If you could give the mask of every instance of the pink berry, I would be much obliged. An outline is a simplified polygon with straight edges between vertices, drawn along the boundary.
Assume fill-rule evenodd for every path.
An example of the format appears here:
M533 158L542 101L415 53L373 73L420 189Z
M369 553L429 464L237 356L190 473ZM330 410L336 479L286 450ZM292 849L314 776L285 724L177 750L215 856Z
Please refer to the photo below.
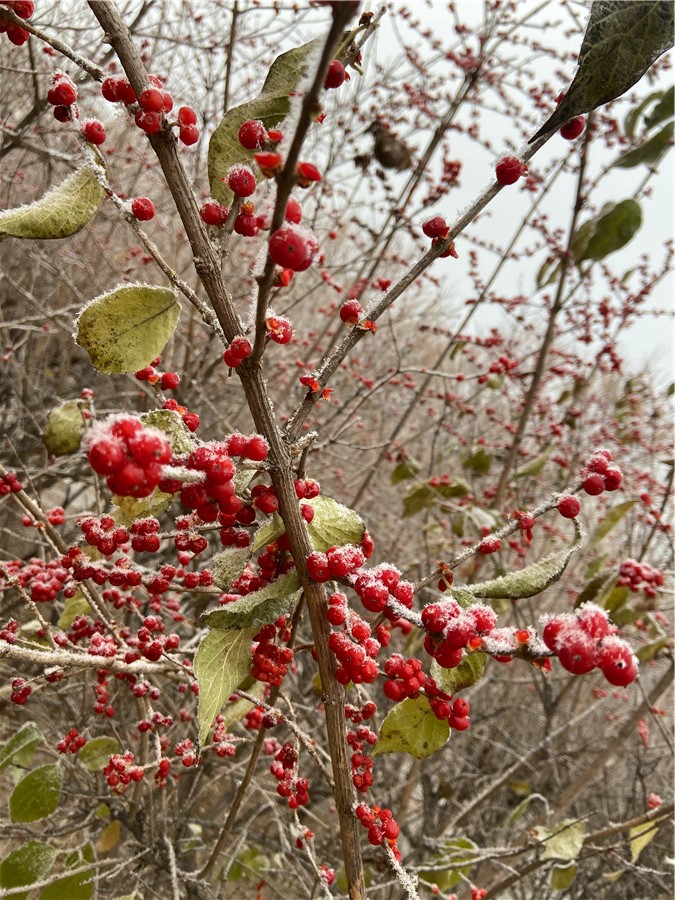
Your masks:
M557 508L562 517L571 519L576 518L579 514L581 507L579 500L574 496L568 495L561 498L557 505Z
M290 226L285 226L272 233L269 242L269 252L272 259L275 263L283 268L287 268L297 272L307 270L312 262L314 255L314 249L305 235L298 230Z
M495 172L497 181L502 185L509 185L518 181L521 176L526 173L527 169L525 165L516 157L504 157L497 163Z
M583 116L576 116L564 124L560 129L560 135L566 140L574 140L584 131L585 125L585 120Z
M330 63L327 72L324 84L325 89L335 89L341 86L345 82L346 74L343 64L338 59L333 59Z
M155 214L155 208L153 202L148 198L140 197L132 200L131 207L131 211L135 218L140 221L147 221L152 219Z
M248 120L241 125L238 134L238 139L240 144L247 150L254 150L259 148L266 139L267 135L265 128L262 122L257 120Z

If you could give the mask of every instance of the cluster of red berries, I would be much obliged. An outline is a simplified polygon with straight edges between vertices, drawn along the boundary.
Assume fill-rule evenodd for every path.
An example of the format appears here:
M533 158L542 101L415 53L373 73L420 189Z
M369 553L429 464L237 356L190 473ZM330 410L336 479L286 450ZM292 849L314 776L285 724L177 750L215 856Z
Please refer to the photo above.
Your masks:
M23 490L23 484L19 481L18 477L14 471L9 471L0 478L0 496L5 496L11 493L17 493Z
M643 591L647 597L655 597L656 589L664 584L664 575L662 571L642 562L632 559L623 561L619 569L619 575L616 584L620 586L628 586L632 592Z
M368 832L368 840L371 845L380 846L386 841L394 843L400 832L399 826L394 818L391 810L387 808L371 807L364 803L360 803L355 810L355 815Z
M184 424L190 432L195 433L200 425L200 418L198 414L190 411L184 406L179 404L174 398L167 398L162 405L162 409L166 409L177 412L180 416Z
M108 784L117 793L123 793L126 787L132 782L139 782L143 780L144 773L143 767L135 765L135 758L132 752L128 751L123 754L115 754L111 755L109 762L103 769L103 773L106 778Z
M498 184L505 185L515 184L521 177L528 175L528 169L526 164L516 157L510 156L499 160L496 166L495 173Z
M482 636L488 634L494 629L496 622L496 615L490 607L482 604L474 604L466 610L462 609L454 598L447 598L438 603L428 605L421 611L422 624L426 632L424 648L437 662L442 668L454 668L460 664L464 654L464 648L475 649L482 645Z
M88 460L96 473L106 477L107 486L114 494L139 498L149 496L162 479L162 466L170 461L172 455L171 446L163 433L156 429L145 427L140 419L128 416L116 416L110 418L107 422L93 428L89 436Z
M24 705L32 692L31 686L22 678L16 678L11 681L12 691L10 697L11 702L17 705Z
M136 643L142 656L148 661L155 662L159 660L164 652L170 652L178 649L180 642L180 638L178 634L163 635L164 625L161 619L154 617L146 617L143 622L143 626L137 631L136 640L129 638L127 642L132 646Z
M47 95L48 102L54 107L54 118L61 122L70 122L75 118L79 118L79 113L75 105L77 98L77 88L70 78L66 73L59 71L54 74ZM100 120L92 118L81 122L81 134L84 139L95 146L101 146L106 141L106 130Z
M30 593L31 599L35 602L52 602L61 591L69 575L61 560L57 559L46 561L35 557L25 562L18 560L11 560L3 564L0 570L0 575L10 578Z
M272 233L269 240L268 249L270 257L278 266L296 272L304 271L310 267L318 250L318 244L314 236L307 230L291 223L283 226Z
M614 491L619 488L623 480L623 474L618 467L610 465L612 458L612 452L605 448L595 451L580 474L583 479L583 491L592 496L600 495L605 491Z
M30 32L19 26L8 22L0 18L0 34L6 33L9 41L17 46L21 46L29 40L30 36ZM0 6L5 6L12 10L18 17L24 20L31 18L34 13L35 7L33 0L0 0Z
M231 368L237 368L246 359L251 355L252 349L251 345L248 339L241 335L236 335L232 340L223 354L223 361Z
M154 134L160 131L165 123L165 116L173 110L174 103L170 92L164 89L161 81L156 75L148 75L149 84L137 98L134 90L127 78L120 76L109 76L104 79L102 85L102 96L111 103L122 103L129 107L138 102L139 108L135 115L135 125L147 134ZM179 108L176 121L171 123L179 128L179 140L186 146L192 145L199 140L199 131L196 126L197 114L193 108L185 106Z
M397 603L408 609L412 607L414 588L412 583L401 579L401 573L394 565L383 563L374 568L364 571L357 575L353 586L363 605L368 611L376 613L383 612L392 621L397 619L398 615L394 610ZM368 555L364 548L364 555ZM388 608L391 602L392 608Z
M78 730L73 728L57 743L56 748L58 752L63 754L68 752L75 754L83 747L86 745L87 741L86 737L78 732Z
M275 753L273 762L270 767L271 774L278 780L277 793L282 797L287 798L288 805L292 810L309 803L309 779L302 777L296 779L298 756L297 751L292 744L287 742Z
M424 687L424 691L428 698L430 706L436 718L440 720L447 720L450 727L455 730L460 731L466 730L470 724L469 716L470 708L469 702L463 698L456 698L452 703L452 696L440 689L433 678L427 678Z
M277 629L273 623L264 626L254 637L255 645L252 658L252 676L257 680L275 686L280 685L287 672L288 667L294 658L293 650L289 647L280 647L274 641L277 634ZM285 628L285 620L281 628Z
M622 688L633 682L638 674L638 662L630 646L617 635L618 629L609 622L606 611L593 603L585 603L573 613L557 615L550 618L543 629L542 638L547 647L556 654L562 666L568 671L576 675L585 674L598 667L609 683Z
M420 691L424 686L428 676L422 671L422 661L414 657L407 660L400 654L394 653L386 662L384 666L384 674L388 677L383 686L383 692L387 698L395 702L399 702L405 699L417 697Z
M78 521L78 525L87 543L98 549L103 556L110 556L121 546L127 543L129 539L129 532L124 526L117 526L114 519L110 516L88 516Z
M17 639L16 635L20 627L19 622L14 619L10 619L0 630L0 640L4 641L9 644L15 644Z
M343 685L350 684L373 683L377 678L379 673L377 665L374 660L381 648L380 643L369 635L360 643L353 640L345 633L333 631L329 637L329 648L339 662L335 672L336 680Z
M308 573L313 580L319 583L325 582L331 579L343 579L357 572L364 565L365 557L361 549L353 545L343 545L329 548L326 553L315 551L306 559ZM340 621L332 624L342 624Z
M187 768L197 764L197 755L195 751L194 744L192 740L188 738L177 743L174 748L175 755L181 758L182 765Z
M373 761L371 757L363 753L364 745L374 746L377 742L377 734L365 725L359 725L356 731L347 730L347 741L352 751L350 762L352 783L357 791L364 793L373 785Z
M277 130L267 130L261 121L257 120L247 120L241 126L238 133L238 140L242 147L251 151L279 143L283 137L282 133Z
M164 756L160 761L156 772L154 778L157 787L165 787L167 783L167 779L171 769L171 763L169 759Z

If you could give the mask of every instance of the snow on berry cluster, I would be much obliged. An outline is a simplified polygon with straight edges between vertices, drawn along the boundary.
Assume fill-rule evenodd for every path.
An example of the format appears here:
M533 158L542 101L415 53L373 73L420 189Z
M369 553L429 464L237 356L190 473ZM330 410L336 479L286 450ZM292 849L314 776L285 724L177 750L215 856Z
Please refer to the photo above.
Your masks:
M464 611L452 596L437 603L428 605L422 611L422 624L426 632L424 647L442 668L452 669L459 665L464 655L465 648L477 649L483 646L483 637L494 630L496 622L496 615L490 607L480 604L474 604Z
M625 586L635 593L641 591L648 597L655 597L656 589L664 584L664 575L662 571L653 567L646 563L631 559L627 559L620 565L617 586Z
M618 629L609 622L606 611L592 603L585 603L573 613L552 616L545 624L542 635L544 644L556 654L562 666L572 674L585 674L598 667L609 683L616 686L624 687L636 680L638 673L638 661L629 645L618 634Z
M162 466L170 461L172 454L171 446L166 437L161 431L145 426L140 419L125 415L112 416L105 422L93 426L88 436L88 458L93 470L98 474L106 477L106 483L110 490L117 495L140 498L149 496L162 479Z
M134 754L128 751L123 754L115 754L111 755L109 762L103 769L103 773L106 778L108 785L113 788L115 793L123 793L128 785L132 782L139 782L143 780L144 774L143 768L134 764L135 760Z
M619 467L611 465L612 455L610 450L602 448L594 452L581 473L583 481L583 491L592 496L597 496L606 491L611 492L619 488L623 480L623 475Z
M273 762L270 767L271 774L279 781L276 789L279 796L287 799L288 805L291 809L296 809L301 806L306 805L309 801L309 780L304 777L297 777L298 752L291 743L287 742L275 753Z

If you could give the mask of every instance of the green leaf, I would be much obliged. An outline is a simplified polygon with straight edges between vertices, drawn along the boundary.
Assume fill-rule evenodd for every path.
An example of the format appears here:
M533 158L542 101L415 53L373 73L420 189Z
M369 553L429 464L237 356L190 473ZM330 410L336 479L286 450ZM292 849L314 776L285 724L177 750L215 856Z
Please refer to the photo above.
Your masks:
M550 457L553 450L551 446L545 450L535 458L526 463L516 471L515 476L518 478L534 476L540 474Z
M373 756L380 753L405 752L418 759L426 758L442 747L448 741L450 729L447 721L437 719L430 707L428 699L424 696L413 699L407 699L397 704L389 711L382 724L377 742L372 751Z
M622 95L638 82L656 59L673 46L673 4L669 2L622 2L615 0L597 0L593 4L579 56L577 72L560 105L531 139L529 143L557 128L576 115L588 112Z
M39 741L44 740L42 733L34 722L26 722L0 749L0 771L4 768L18 755L33 747Z
M556 891L565 890L571 886L577 875L578 868L575 862L571 862L564 866L554 866L551 871L550 884L551 890Z
M551 260L545 260L538 272L536 278L536 288L540 289L556 281L560 273L560 262L556 259Z
M447 483L441 483L437 485L432 485L432 489L443 499L452 499L465 497L470 491L468 485L460 481L461 482Z
M312 499L303 502L310 505L314 511L314 517L307 527L308 534L314 550L325 552L329 547L351 544L358 545L361 541L365 532L365 526L360 516L354 511L325 495L320 495Z
M93 881L95 873L93 868L78 873L80 874L67 875L51 883L40 891L40 900L88 900L94 892L94 886ZM94 863L93 847L89 844L83 848L68 855L65 862L65 870L80 868L88 863Z
M296 572L290 572L259 589L244 596L239 599L204 614L203 618L210 627L223 630L250 629L258 630L264 625L272 622L294 609L300 597L299 583Z
M643 115L648 106L663 97L663 91L657 91L650 94L645 98L634 106L627 114L624 121L624 134L631 140L633 139L636 131L640 116Z
M184 423L180 415L175 410L159 409L144 413L140 417L144 424L156 428L164 433L170 441L173 452L178 456L186 456L193 450L197 443L193 435Z
M620 249L630 241L642 225L642 211L638 202L630 198L619 203L595 221L595 226L593 234L580 255L575 254L575 259L577 263L588 259L597 261Z
M252 542L250 546L251 553L253 554L267 545L276 541L279 537L285 533L285 527L281 518L278 513L274 513L266 523L260 526L253 536Z
M492 463L493 455L481 447L478 447L475 451L468 455L463 459L462 464L465 469L470 469L476 475L480 476L488 473Z
M156 487L151 495L145 498L123 497L113 495L113 503L117 508L114 516L116 523L128 527L137 519L153 516L158 517L170 507L176 495L163 492Z
M606 590L599 596L595 602L602 608L606 610L614 617L615 612L621 608L626 602L631 594L630 589L625 585L616 586L612 581Z
M231 547L213 556L210 562L214 582L220 590L227 591L235 580L242 572L251 556L251 547L243 548Z
M656 656L660 650L669 646L670 642L670 637L666 635L655 639L642 646L637 650L636 655L641 663L648 662Z
M635 826L629 830L631 857L631 861L634 865L637 861L641 853L646 847L656 836L658 832L658 821L652 821Z
M119 753L121 749L117 740L111 737L104 736L100 736L89 741L78 753L78 761L87 771L96 772L101 771L108 763L111 755Z
M570 249L574 258L577 263L581 260L590 240L594 234L596 229L598 220L602 214L607 213L615 208L616 204L612 203L604 204L601 214L590 219L580 225L576 230L572 238L570 245Z
M441 891L449 891L463 880L469 877L478 848L474 842L465 837L457 837L445 841L443 845L443 852L434 856L432 860L434 866L433 870L419 872L419 878L428 885L436 884ZM448 866L445 870L437 867Z
M603 520L597 527L590 538L587 549L591 549L598 545L610 532L627 514L635 504L636 500L630 500L621 503L610 509Z
M208 151L208 174L211 194L218 202L229 204L233 196L226 183L228 170L235 164L251 162L256 151L246 151L239 142L237 133L244 122L251 119L262 121L266 129L275 128L290 112L289 94L295 90L305 72L309 55L321 42L315 39L301 46L290 50L280 55L271 66L259 97L227 111L210 139Z
M109 374L119 374L135 372L150 364L153 359L161 354L174 331L180 315L180 307L173 289L136 284L122 286L99 296L88 303L80 313L76 323L75 341L88 352L92 363L97 370Z
M50 455L59 456L75 453L79 448L85 431L85 423L82 413L83 400L69 400L49 412L45 429L42 436L43 443Z
M574 861L578 856L583 846L586 824L573 819L567 819L549 828L542 826L537 826L534 830L535 837L542 842L543 847L542 860L556 859Z
M411 458L407 458L396 465L391 474L391 482L393 486L405 480L407 480L415 476L420 470L419 464Z
M70 628L76 618L81 615L91 615L92 609L88 602L84 597L79 589L75 593L72 597L66 598L61 614L58 621L58 627L66 632Z
M630 168L641 164L656 165L665 154L673 143L674 129L673 122L669 122L664 128L642 144L619 157L610 167Z
M584 603L595 600L600 592L608 583L609 578L613 581L615 576L604 572L597 575L586 584L575 600L575 609Z
M199 724L199 743L203 744L213 721L225 702L250 671L251 665L251 644L253 637L259 629L254 627L245 629L228 631L217 629L210 630L199 646L194 661L194 670L199 686L198 720Z
M42 880L50 871L58 854L57 850L48 844L33 839L5 857L0 864L0 888L9 889L22 886L29 886L35 882ZM22 893L12 894L12 900L24 900L28 895L29 891Z
M250 847L240 851L228 870L227 875L227 881L238 881L242 878L256 882L260 881L261 877L271 868L272 862L268 856L264 854L256 847Z
M577 551L581 544L581 532L575 521L576 539L567 549L549 555L542 560L516 572L510 573L487 582L465 585L462 589L477 597L491 599L518 599L535 596L557 581L563 573L573 553Z
M675 87L672 86L664 92L659 102L650 114L645 117L645 125L648 130L652 128L675 115Z
M227 731L240 720L253 708L255 704L249 700L243 698L240 698L228 704L222 708L221 713L223 721L223 725ZM251 694L257 697L262 697L266 687L263 683L251 678L245 680L242 686ZM249 679L251 684L247 686Z
M12 822L21 823L31 822L48 817L55 812L59 804L62 781L62 772L59 764L48 764L30 772L21 779L13 790L9 800L10 815Z
M105 192L97 180L94 167L90 165L85 165L69 176L58 186L33 203L14 209L0 211L0 240L9 237L36 239L56 239L68 237L80 231L91 219L105 197Z
M403 508L402 517L409 517L419 512L432 506L437 498L433 488L426 484L417 484L412 486L406 495L403 499Z
M526 811L532 801L536 800L544 802L546 805L546 800L543 795L536 793L529 793L518 805L513 811L509 817L509 823L514 824Z
M453 694L478 682L483 677L488 658L487 654L479 652L466 653L458 666L452 669L443 668L433 661L431 665L430 673L440 688L446 693Z

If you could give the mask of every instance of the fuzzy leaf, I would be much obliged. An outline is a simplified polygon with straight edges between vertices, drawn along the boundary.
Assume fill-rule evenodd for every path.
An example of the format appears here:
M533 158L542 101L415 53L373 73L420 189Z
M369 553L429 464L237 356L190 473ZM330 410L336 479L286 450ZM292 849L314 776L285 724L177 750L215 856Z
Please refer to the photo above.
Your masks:
M642 225L642 213L640 205L634 200L628 199L619 203L595 221L594 232L580 255L574 254L577 264L584 260L600 260L625 246L634 236Z
M98 853L106 853L113 849L119 844L121 835L121 824L119 820L114 820L106 825L100 833L95 845ZM116 899L121 900L121 898Z
M575 600L575 609L583 604L590 601L594 601L603 587L605 587L610 579L614 581L613 577L604 572L592 578L584 587Z
M137 519L153 516L158 517L169 508L173 501L175 495L163 492L157 488L146 498L122 497L113 494L113 503L117 508L114 513L115 523L128 527Z
M94 870L93 868L71 875L65 875L44 888L40 893L40 900L89 900L94 891ZM89 844L83 848L68 855L65 862L65 870L79 868L88 863L93 863L93 847Z
M591 549L598 545L610 532L627 514L635 504L636 500L630 500L621 503L615 506L608 512L603 520L597 527L590 538L587 549Z
M290 112L289 94L294 91L304 74L310 53L319 46L320 41L314 40L280 55L271 66L259 97L227 111L210 139L208 153L208 173L211 195L220 202L230 204L233 196L226 183L227 174L232 165L239 163L250 164L256 151L249 151L242 147L238 139L238 133L241 126L247 119L260 120L268 130L278 125Z
M644 115L647 108L653 103L663 97L663 91L657 91L650 94L632 108L626 115L624 122L624 133L631 141L634 137L640 117Z
M310 540L315 550L324 552L331 547L350 544L359 545L366 529L362 519L357 513L327 496L320 495L312 499L304 501L314 509L314 517L307 527Z
M285 527L278 513L274 513L266 523L260 526L253 536L252 542L250 546L251 553L254 554L268 544L272 543L285 533Z
M135 372L147 366L153 359L161 354L174 331L180 315L180 307L173 289L137 284L121 286L90 301L81 312L76 322L76 342L88 352L92 363L97 370L109 374L119 374Z
M210 563L214 581L217 587L223 591L227 591L233 582L242 572L251 555L251 551L249 547L245 548L239 548L231 547L213 556Z
M553 448L549 447L536 457L526 463L515 472L515 477L520 478L538 475L543 469L551 455Z
M478 849L475 843L467 838L460 837L449 839L443 842L443 852L431 858L435 868L428 871L420 871L419 878L428 885L437 885L442 892L449 891L464 879L468 878L472 869L474 857ZM446 865L446 869L438 868Z
M534 829L535 837L542 842L543 850L541 860L557 859L569 861L575 860L582 849L585 833L585 823L572 819L567 819L549 828L538 826Z
M69 176L58 186L35 202L19 208L0 211L0 240L9 237L36 239L56 239L68 237L80 231L93 216L105 197L105 192L97 180L93 166L85 165Z
M3 859L0 865L0 888L10 889L26 885L27 886L44 878L50 871L58 854L57 850L49 844L34 840L23 845ZM29 893L28 889L26 892L12 894L12 900L25 900Z
M48 416L46 426L42 436L43 443L50 455L57 456L72 454L79 449L85 430L85 422L82 415L82 400L69 400L51 410Z
M144 413L140 417L144 424L156 428L164 433L170 441L173 452L179 456L188 455L196 445L196 440L183 421L180 415L175 410L159 409Z
M251 664L251 643L258 627L233 630L212 629L205 637L198 648L194 661L194 670L199 686L198 720L199 724L199 743L203 745L213 721L230 695L250 672Z
M613 163L611 167L630 168L641 164L656 165L672 144L674 133L674 125L671 121L664 128L638 147L625 153Z
M563 573L572 555L581 546L581 532L575 520L576 539L567 549L549 555L542 560L519 571L508 574L487 582L465 585L462 589L476 597L490 599L518 599L535 596L557 581Z
M415 699L407 699L395 705L388 713L381 726L378 740L373 749L372 754L395 752L405 752L418 759L426 758L442 747L448 741L450 730L447 720L438 720L432 710L426 697L421 696Z
M100 772L108 763L111 755L119 753L121 748L117 740L111 737L103 736L99 736L89 741L78 753L78 761L87 771L94 772Z
M48 764L40 767L30 772L21 779L13 790L9 800L10 815L12 822L19 823L31 822L48 817L54 813L58 807L61 793L62 777L60 764Z
M33 747L39 741L44 739L42 733L34 722L27 722L17 731L12 736L0 749L0 771L4 768L18 755Z
M557 891L565 890L570 887L576 878L578 869L576 863L572 862L564 866L554 866L551 871L550 882L550 890Z
M664 92L657 105L649 115L645 117L645 125L648 130L652 128L675 115L675 87L672 86Z
M417 484L412 486L406 495L403 499L403 518L408 517L416 514L424 509L431 507L435 501L436 497L434 490L428 484Z
M431 665L430 673L440 688L446 693L453 694L478 682L483 676L488 658L487 654L479 652L465 654L459 665L452 669L443 668L433 661Z
M462 464L465 469L469 469L475 474L479 476L487 474L489 471L492 463L493 455L481 447L478 447L475 451L468 455L464 458Z
M655 639L642 646L637 650L636 655L641 663L647 662L654 658L658 653L661 650L669 646L671 638L667 635Z
M673 46L673 4L669 2L622 2L618 0L596 0L591 7L591 12L580 51L577 72L560 105L531 139L530 143L557 128L576 115L588 112L622 95L638 82L656 59Z
M300 595L298 578L294 571L279 578L260 589L244 596L237 600L204 614L203 618L211 628L225 630L253 628L258 631L263 625L273 622L293 609L297 603Z

